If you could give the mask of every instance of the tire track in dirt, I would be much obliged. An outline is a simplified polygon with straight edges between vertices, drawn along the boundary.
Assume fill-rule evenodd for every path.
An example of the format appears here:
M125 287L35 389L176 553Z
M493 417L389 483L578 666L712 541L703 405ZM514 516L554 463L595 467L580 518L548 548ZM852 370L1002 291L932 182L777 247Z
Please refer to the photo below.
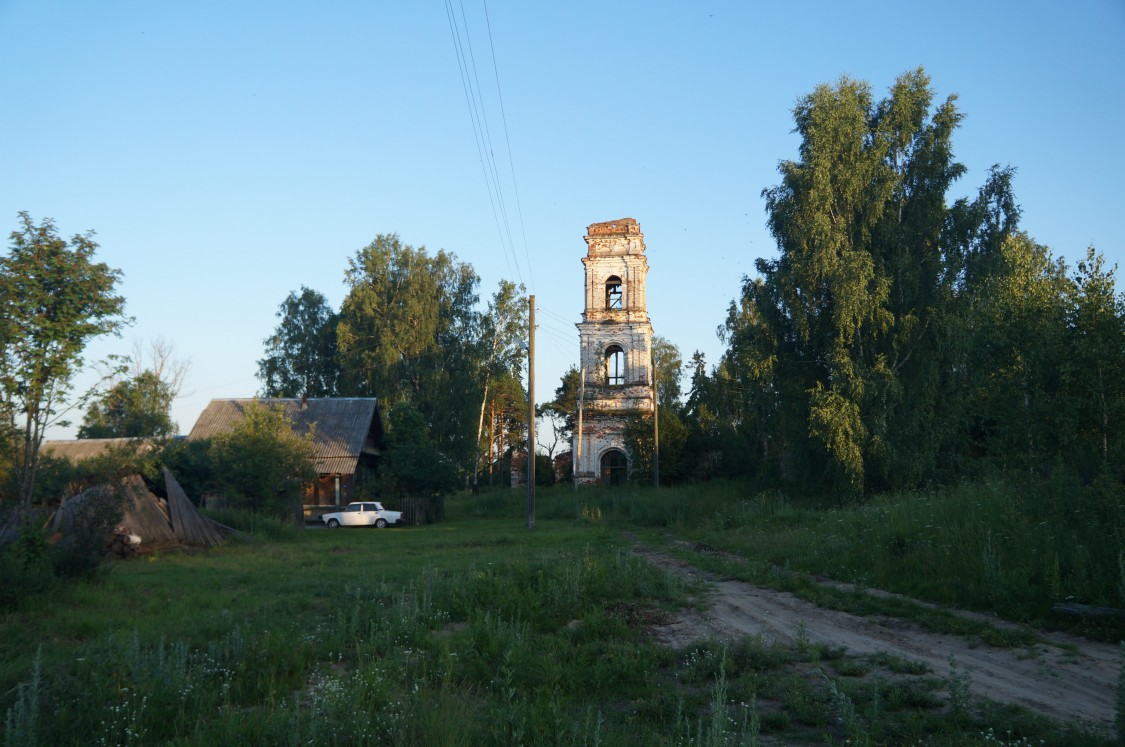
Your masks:
M1017 704L1058 721L1087 724L1103 731L1113 727L1116 693L1121 662L1118 647L1063 634L1039 632L1043 643L1019 649L1001 648L957 636L930 632L910 621L885 617L865 617L823 608L785 592L776 591L735 580L719 578L671 556L639 546L633 550L647 561L676 575L709 585L706 612L687 611L666 625L654 628L654 636L664 644L682 648L704 638L732 639L741 636L762 636L765 641L789 645L804 641L846 648L849 654L866 655L882 652L927 665L938 678L967 677L972 694L999 702Z

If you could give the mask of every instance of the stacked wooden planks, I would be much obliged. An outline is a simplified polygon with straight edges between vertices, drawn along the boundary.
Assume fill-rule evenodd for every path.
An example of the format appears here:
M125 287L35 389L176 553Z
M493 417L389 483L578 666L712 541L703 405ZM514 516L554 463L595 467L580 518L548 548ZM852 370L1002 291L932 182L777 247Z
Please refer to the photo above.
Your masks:
M80 527L95 524L97 513L107 510L120 499L122 518L106 541L111 545L116 537L137 537L140 541L134 548L140 552L178 546L211 546L225 543L233 530L202 515L187 496L170 471L165 468L164 473L168 495L167 502L152 493L139 475L128 476L116 485L101 485L90 488L63 501L55 514L51 529L65 536L74 532Z
M166 466L163 470L171 517L171 525L176 537L186 544L208 546L225 543L229 529L202 515L188 497Z

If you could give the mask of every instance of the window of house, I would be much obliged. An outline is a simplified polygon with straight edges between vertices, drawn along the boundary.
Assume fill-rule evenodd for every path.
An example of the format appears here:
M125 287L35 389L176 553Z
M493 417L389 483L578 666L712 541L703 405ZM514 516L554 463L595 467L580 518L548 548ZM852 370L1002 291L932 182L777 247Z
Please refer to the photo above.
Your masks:
M606 309L623 309L623 297L622 284L620 278L616 276L610 276L606 282Z
M620 346L614 345L608 348L605 353L606 375L607 384L610 386L623 386L625 382L625 362L623 349Z

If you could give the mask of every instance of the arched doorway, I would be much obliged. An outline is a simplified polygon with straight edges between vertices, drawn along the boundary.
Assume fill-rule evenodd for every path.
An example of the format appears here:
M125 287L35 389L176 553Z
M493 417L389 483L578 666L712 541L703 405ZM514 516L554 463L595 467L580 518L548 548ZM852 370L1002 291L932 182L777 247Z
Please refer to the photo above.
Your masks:
M624 452L617 449L610 449L604 453L601 459L601 485L608 487L624 485L627 481L628 471L628 461Z

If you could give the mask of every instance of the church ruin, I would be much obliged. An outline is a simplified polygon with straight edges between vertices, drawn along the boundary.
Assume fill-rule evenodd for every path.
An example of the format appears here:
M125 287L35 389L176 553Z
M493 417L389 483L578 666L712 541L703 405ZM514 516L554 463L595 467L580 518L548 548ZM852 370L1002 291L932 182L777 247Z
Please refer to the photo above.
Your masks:
M581 322L576 324L580 339L580 372L579 410L573 445L575 480L584 484L620 485L628 480L630 466L624 440L625 426L630 417L640 412L651 415L653 408L652 328L647 310L645 285L648 267L643 236L636 219L625 219L589 225L585 239L589 252L582 259L585 269L585 306Z

